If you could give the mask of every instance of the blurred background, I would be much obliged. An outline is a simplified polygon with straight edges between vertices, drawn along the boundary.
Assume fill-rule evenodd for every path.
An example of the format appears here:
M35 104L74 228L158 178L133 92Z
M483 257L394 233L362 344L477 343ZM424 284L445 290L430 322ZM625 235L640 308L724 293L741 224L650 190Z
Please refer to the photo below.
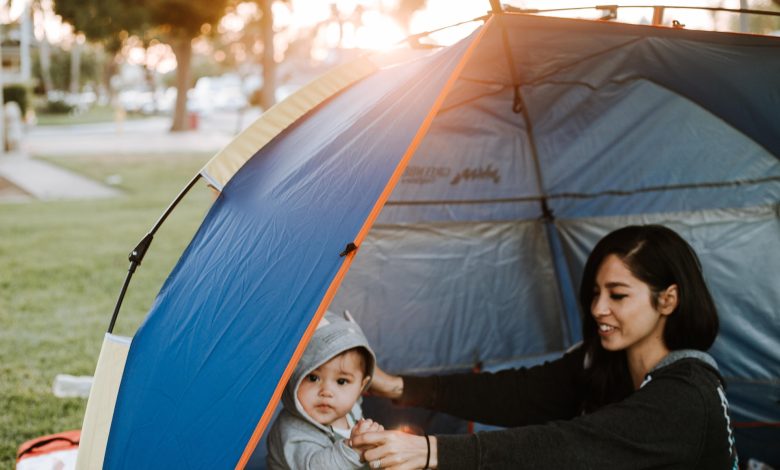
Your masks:
M411 35L465 22L409 41L420 48L451 44L470 33L492 6L488 0L81 0L0 0L0 88L4 105L0 128L0 404L0 468L13 468L18 446L27 439L81 427L86 401L81 385L93 374L100 346L128 266L127 255L189 180L219 150L263 112L326 70L368 51L388 50ZM199 191L191 191L159 232L125 298L115 333L132 336L214 199L203 182ZM666 8L661 24L694 29L779 34L780 18L723 12ZM620 2L624 5L662 4L780 11L780 0L704 0L652 2L639 0ZM511 1L502 4L526 9L594 6L597 1ZM654 8L621 9L612 20L644 24L653 24ZM604 18L606 11L595 8L547 13L567 17Z
M157 116L170 117L170 130L181 131L197 128L201 119L216 114L227 129L238 130L259 113L327 69L367 50L388 49L410 34L433 30L484 15L490 8L489 0L331 0L191 0L148 0L133 2L114 0L5 0L0 8L2 47L2 81L5 102L13 101L19 104L24 125L45 125L65 122L80 123ZM678 22L688 28L741 31L771 35L779 29L776 18L720 12L669 9L666 15L666 23ZM623 5L663 4L778 10L777 0L708 0L651 2L626 0ZM555 8L593 6L593 1L504 1L515 8ZM434 44L450 44L475 28L476 22L457 28L450 28L423 40ZM646 24L652 22L652 8L620 10L618 20ZM603 12L593 9L554 13L560 16L600 17Z

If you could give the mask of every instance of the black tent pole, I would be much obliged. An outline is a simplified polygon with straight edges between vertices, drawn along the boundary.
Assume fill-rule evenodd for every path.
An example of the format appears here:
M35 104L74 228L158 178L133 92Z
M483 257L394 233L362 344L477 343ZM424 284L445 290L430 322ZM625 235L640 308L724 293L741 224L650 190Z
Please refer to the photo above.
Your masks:
M141 263L145 255L153 240L155 234L167 218L178 204L201 177L198 172L172 202L160 217L151 229L129 254L129 258L130 264L127 275L123 284L113 312L107 332L112 333L126 292L132 277L136 269Z
M501 20L501 16L497 16L498 25L501 29L503 45L507 63L514 88L513 112L522 115L534 166L534 170L540 195L540 208L541 216L546 232L550 255L557 280L558 293L562 310L562 334L570 343L574 343L578 336L574 330L579 324L579 313L572 299L572 286L570 273L565 263L556 263L556 254L563 254L555 223L555 216L548 203L548 195L545 190L538 150L536 143L532 120L522 94L520 79L517 75L509 41L507 29ZM499 3L498 0L491 0L491 5Z

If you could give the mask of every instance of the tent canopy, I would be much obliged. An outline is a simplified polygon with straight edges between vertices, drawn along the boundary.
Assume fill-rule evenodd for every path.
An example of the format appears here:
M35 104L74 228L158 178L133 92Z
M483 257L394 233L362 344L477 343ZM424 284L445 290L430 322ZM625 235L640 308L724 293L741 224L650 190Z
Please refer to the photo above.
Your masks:
M346 67L266 114L204 168L203 175L222 192L165 284L132 342L117 400L105 458L107 468L162 466L213 468L245 465L272 415L287 379L325 308L350 310L367 334L383 368L396 372L429 372L509 365L563 350L580 339L576 287L589 249L608 231L630 223L663 223L680 232L698 251L721 315L721 334L712 350L730 384L729 396L737 422L780 422L776 401L780 370L780 289L777 273L780 262L780 39L502 13L456 45L391 67L366 59Z

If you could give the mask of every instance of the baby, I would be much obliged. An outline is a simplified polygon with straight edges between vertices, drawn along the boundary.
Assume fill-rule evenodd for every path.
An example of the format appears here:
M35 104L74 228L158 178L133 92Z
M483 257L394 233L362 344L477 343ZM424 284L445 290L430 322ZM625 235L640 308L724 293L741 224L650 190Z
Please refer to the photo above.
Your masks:
M268 449L267 463L270 470L285 469L349 469L368 468L361 460L360 452L349 445L351 438L363 433L383 430L382 426L369 420L363 420L360 404L360 395L368 386L374 369L375 357L361 329L345 312L346 320L328 311L320 323L286 387L283 397L283 408L270 430L267 443Z

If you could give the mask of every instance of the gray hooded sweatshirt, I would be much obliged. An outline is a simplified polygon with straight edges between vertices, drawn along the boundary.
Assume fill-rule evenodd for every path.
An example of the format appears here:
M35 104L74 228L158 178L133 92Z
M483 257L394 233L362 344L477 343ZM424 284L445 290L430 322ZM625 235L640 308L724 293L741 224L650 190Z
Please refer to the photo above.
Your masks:
M328 311L313 336L286 387L282 398L283 408L269 431L267 443L268 452L267 461L269 470L336 469L356 469L368 467L360 461L360 455L346 444L346 439L335 433L331 427L320 424L311 418L304 410L297 397L298 388L302 380L312 371L339 354L355 347L363 347L369 352L370 360L367 369L372 376L376 358L360 328L356 323ZM353 424L363 417L359 398L348 415Z

